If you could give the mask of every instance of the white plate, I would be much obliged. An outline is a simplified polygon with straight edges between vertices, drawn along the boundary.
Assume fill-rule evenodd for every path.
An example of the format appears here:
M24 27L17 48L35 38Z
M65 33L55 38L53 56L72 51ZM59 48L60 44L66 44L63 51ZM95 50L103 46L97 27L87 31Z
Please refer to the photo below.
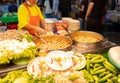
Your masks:
M28 74L34 76L34 77L43 75L47 75L49 72L49 68L46 63L45 58L46 57L38 57L30 61L27 67L27 70Z
M86 63L86 58L83 56L85 55L83 55L79 52L73 52L75 53L71 56L74 64L73 65L73 69L78 70L79 70L85 67Z
M58 71L66 70L71 67L73 63L72 60L71 56L69 56L67 52L62 51L58 50L54 51L52 51L47 54L46 57L46 62L49 67L54 70L60 70Z

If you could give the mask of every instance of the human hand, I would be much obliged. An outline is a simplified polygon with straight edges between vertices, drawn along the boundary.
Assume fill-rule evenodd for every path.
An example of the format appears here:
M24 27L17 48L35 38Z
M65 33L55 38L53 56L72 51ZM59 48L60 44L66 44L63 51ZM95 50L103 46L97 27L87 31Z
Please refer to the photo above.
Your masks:
M43 29L40 27L37 28L35 33L39 34L40 36L45 35L48 33Z
M47 34L47 31L41 28L40 27L40 32L38 33L41 37L42 36Z

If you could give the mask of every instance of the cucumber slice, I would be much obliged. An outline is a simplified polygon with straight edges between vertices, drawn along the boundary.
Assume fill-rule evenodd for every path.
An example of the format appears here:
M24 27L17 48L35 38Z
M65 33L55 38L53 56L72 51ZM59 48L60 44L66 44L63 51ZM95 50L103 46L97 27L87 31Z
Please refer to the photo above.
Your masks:
M20 58L12 60L13 63L17 65L24 65L28 64L31 59L34 59L32 58Z

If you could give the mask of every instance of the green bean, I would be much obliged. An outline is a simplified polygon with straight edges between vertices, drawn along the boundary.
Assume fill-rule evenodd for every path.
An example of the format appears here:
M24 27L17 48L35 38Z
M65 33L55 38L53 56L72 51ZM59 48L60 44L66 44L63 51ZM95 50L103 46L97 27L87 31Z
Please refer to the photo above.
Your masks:
M118 74L119 79L120 78L120 74Z
M106 81L108 82L104 82L107 83L112 83L110 82Z
M86 70L84 70L84 76L89 82L93 83L94 81L94 80L91 74Z
M103 63L103 64L107 70L114 74L117 74L116 70L115 70L109 66Z
M99 74L106 71L105 67L104 69L99 70L93 73L94 74Z
M95 83L100 83L97 81L95 81Z
M108 83L112 83L114 82L110 79L107 79L107 81Z
M84 54L86 58L90 58L92 57L88 54Z
M94 65L90 63L90 67L93 67Z
M90 70L90 60L88 58L86 61L86 68L89 73Z
M94 54L87 54L86 56L90 58L96 57L98 55Z
M107 83L112 83L114 82L110 79L107 79Z
M92 61L97 60L102 57L100 56L95 56L97 57L94 57L90 60Z
M104 60L104 58L100 58L102 59L92 61L90 62L95 64L98 63L102 63Z
M89 59L92 57L86 55L85 57Z
M120 78L118 78L118 83L120 83Z
M110 79L114 82L112 83L118 83L118 77L116 76L114 77L113 77Z
M90 68L90 74L93 74L93 70L94 69Z
M95 63L94 68L101 66L101 64L96 64Z
M98 67L93 69L93 72L97 72L96 71L101 69L105 67L102 66L100 66Z
M107 61L102 62L107 65L113 69L117 71L118 71L112 64Z
M99 80L99 82L103 82L102 83L106 81L108 80L106 79L108 79L113 76L112 75L111 73L104 76L104 77Z
M96 81L100 80L99 79L97 75L93 75L93 79Z
M100 77L106 76L104 75L111 73L108 71L106 72L102 72L104 73L99 74L99 78Z
M89 74L89 82L93 83L94 81L94 80L91 74Z

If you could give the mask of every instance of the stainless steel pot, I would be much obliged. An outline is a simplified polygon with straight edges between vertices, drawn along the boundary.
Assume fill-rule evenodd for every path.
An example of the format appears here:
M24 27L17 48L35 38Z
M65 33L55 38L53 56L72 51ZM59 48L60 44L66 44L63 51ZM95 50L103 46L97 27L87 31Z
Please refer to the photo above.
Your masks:
M100 34L95 32L89 31L78 31L73 33L72 33L69 35L72 40L73 40L73 44L78 51L79 49L82 53L82 51L90 50L94 50L98 48L101 48L102 47L104 43L107 39L106 39ZM80 41L79 39L78 41L79 37L84 38L84 37L86 38ZM96 41L91 41L93 36L94 39L95 38L97 38ZM91 40L89 39L86 37L91 37ZM85 41L85 39L88 39L88 40Z
M48 43L44 43L40 38L35 38L34 41L38 48L43 49L48 51L57 50L61 50L66 51L71 50L72 44L72 40L69 38L64 36L58 35L51 35L49 36L43 36L42 39L43 39ZM63 45L64 45L64 46L63 47ZM66 45L66 46L65 47L65 45ZM45 47L45 48L44 49L44 47Z

